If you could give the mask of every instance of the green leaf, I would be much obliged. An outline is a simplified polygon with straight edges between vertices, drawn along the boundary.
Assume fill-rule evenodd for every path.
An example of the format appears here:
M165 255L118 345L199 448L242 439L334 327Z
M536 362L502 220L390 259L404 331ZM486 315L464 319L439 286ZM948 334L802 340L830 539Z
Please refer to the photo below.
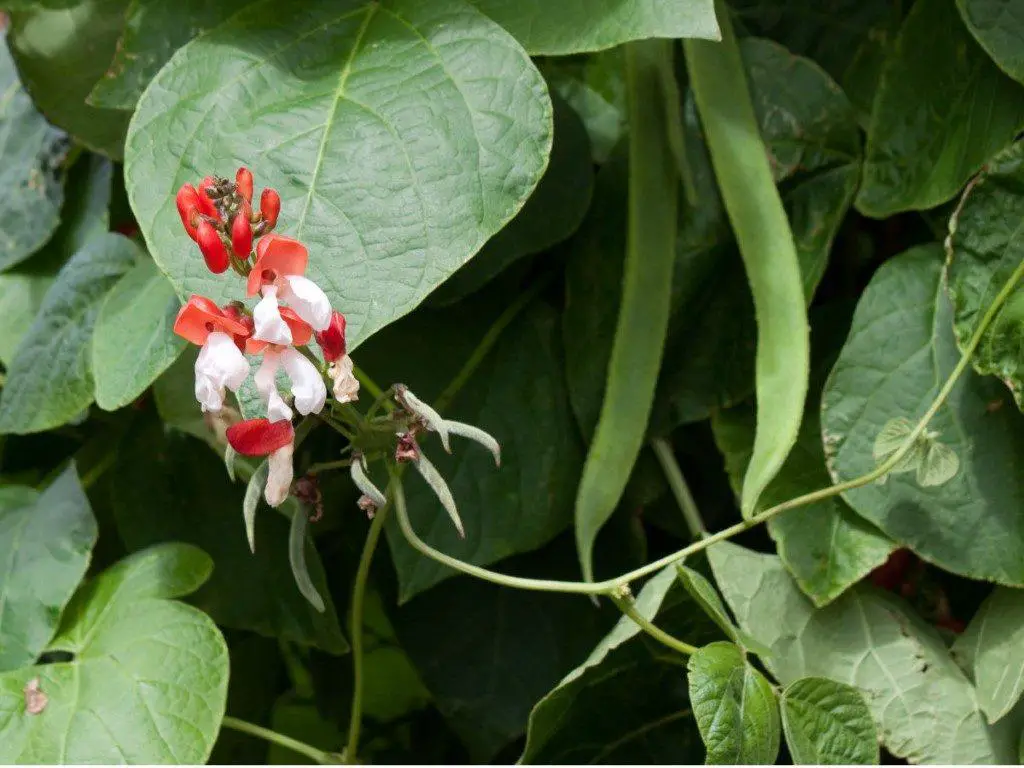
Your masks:
M668 327L677 230L679 181L673 163L663 106L662 72L673 65L672 45L662 42L634 42L625 49L630 124L626 248L619 311L609 357L604 396L577 493L574 516L577 547L584 579L591 582L594 576L593 549L597 537L620 501L643 444L652 407Z
M465 525L466 539L460 539L438 499L417 473L407 472L405 484L413 528L432 546L474 564L485 565L545 544L568 525L583 456L567 399L558 334L558 314L538 300L516 318L450 404L441 408L441 416L476 425L494 435L503 449L501 469L496 469L490 452L470 441L452 438L453 455L446 454L434 438L421 444L450 487ZM358 357L359 365L379 383L404 382L422 400L432 405L472 352L497 313L507 302L502 293L488 290L445 310L422 310L379 335ZM392 519L385 528L399 582L401 602L455 574L451 569L423 557L407 544ZM384 477L379 466L370 465L370 476L383 489Z
M569 238L580 225L591 201L594 173L587 134L579 117L561 98L554 97L554 137L549 165L536 189L517 216L487 243L480 252L453 275L431 296L431 301L441 304L451 303L477 290L512 264L526 256L539 253Z
M0 671L12 670L34 662L56 632L61 613L86 571L97 536L97 524L72 464L41 494L30 488L14 486L0 488L0 560L7 565L0 576Z
M1024 16L1019 5L1011 0L957 0L957 7L964 22L974 37L1002 70L1018 81L1024 82L1024 56L1021 51L1024 44Z
M878 737L871 713L861 693L857 688L828 679L808 677L795 681L782 692L780 706L787 744L795 764L862 765L879 764Z
M62 425L75 417L93 402L94 380L91 363L92 334L100 306L108 292L135 263L138 255L138 247L124 236L110 233L89 240L63 267L46 295L38 315L22 341L7 373L7 381L0 397L0 432L21 434L41 431Z
M680 424L706 419L712 411L744 401L754 390L754 340L758 337L754 309L738 252L723 211L693 106L692 95L688 95L684 108L687 153L696 182L698 204L685 210L676 275L675 315L663 365L652 427L654 434L667 434ZM834 238L851 204L860 171L861 144L854 110L838 86L816 65L767 40L746 39L740 45L755 112L787 213L797 250L805 297L809 302L825 270Z
M983 603L963 634L957 639L953 649L954 656L964 659L967 672L973 676L980 706L991 724L1007 715L1024 693L1024 593L1018 590L998 586Z
M107 295L99 311L93 340L92 367L96 383L96 402L104 410L115 410L130 403L147 389L183 352L187 342L174 334L172 328L180 304L169 281L147 257L141 261L122 277Z
M113 493L114 512L120 536L131 550L166 541L190 542L209 552L216 567L212 578L192 600L222 625L340 653L349 650L332 604L328 601L326 614L316 611L299 592L293 578L288 556L289 522L280 514L262 514L256 519L256 553L249 552L242 517L243 486L231 484L216 457L192 439L178 434L165 435L156 421L138 426L126 439L114 470L118 477L134 478L132 482L116 483ZM319 558L310 544L306 556L311 576L321 595L328 596Z
M871 484L843 494L851 507L893 539L941 568L973 578L986 579L1009 585L1024 585L1024 544L1018 535L1019 510L1024 502L1024 479L1018 470L1024 460L1024 418L1012 407L990 415L988 405L1005 397L1005 390L998 381L968 371L961 377L927 429L959 457L960 471L943 485L921 485L914 474L890 474L884 484ZM874 470L873 448L878 435L890 420L901 415L917 423L960 358L952 333L953 311L943 289L941 246L918 247L884 263L861 296L847 340L821 397L823 437L830 472L837 483Z
M530 716L526 744L520 763L571 764L617 764L642 762L653 764L692 764L700 762L703 751L685 684L686 669L683 660L646 636L632 620L624 616L597 645L588 658L534 706ZM720 633L679 586L674 567L669 566L651 578L636 597L635 605L639 613L674 635L686 638L688 642L703 643L715 640Z
M732 640L738 642L738 629L733 622L713 585L700 573L684 565L679 565L677 569L678 578L690 596L701 608L710 619Z
M66 153L67 141L64 133L51 127L36 110L29 95L24 90L6 44L6 33L0 32L0 132L5 138L0 155L0 269L5 269L22 261L41 247L58 226L63 188L59 167Z
M542 0L470 0L480 9L512 33L532 55L562 55L607 49L631 41L652 38L676 38L695 37L716 40L720 38L712 0L671 0L667 3L656 0L573 0L556 4L546 3Z
M700 649L690 657L687 668L691 704L707 750L707 764L772 764L777 759L781 735L779 712L775 694L770 684L761 673L748 664L741 649L732 643L717 642Z
M186 545L167 545L140 552L110 568L81 589L72 600L53 648L73 653L73 660L26 668L0 675L0 761L7 763L204 763L209 755L224 713L228 679L228 648L212 620L196 608L166 599L193 590L209 573L211 564L202 552ZM40 714L27 714L23 689L34 679L47 701Z
M129 0L69 0L60 7L50 7L40 4L12 13L8 41L24 84L39 110L54 124L62 128L87 147L117 159L121 157L130 115L122 111L93 108L86 103L86 97L114 55L118 39L124 24L124 14Z
M270 729L327 752L340 752L344 746L346 737L336 721L325 718L318 709L315 701L303 699L291 691L280 696L273 706L270 723ZM305 756L272 743L269 747L266 759L267 765L292 765L315 764L312 760Z
M876 94L868 136L863 178L855 206L867 216L882 218L901 211L928 209L950 200L974 172L998 150L1008 143L1024 124L1024 91L993 64L967 31L954 6L949 0L922 0L911 7L885 65Z
M95 107L108 109L133 110L147 85L176 50L203 32L220 24L240 9L240 5L202 0L130 0L126 9L124 26L118 39L113 59L104 75L94 86L86 99L87 103Z
M973 687L952 660L940 636L891 595L865 586L854 588L823 609L816 609L797 587L777 557L755 553L725 541L707 550L716 580L742 628L772 649L773 654L762 661L784 686L806 677L820 677L853 686L862 691L887 751L912 763L1005 763L1014 760L1018 731L988 727L978 706Z
M598 610L584 597L560 595L507 589L475 579L457 578L431 589L392 612L395 629L441 714L467 747L472 762L492 762L510 742L523 735L532 707L593 648L612 624L611 610ZM496 567L503 572L541 574L549 578L578 578L571 536L563 536L541 550L504 561Z
M1018 142L991 162L976 184L970 187L950 222L950 236L947 242L947 286L954 308L954 328L959 349L965 349L988 308L1024 257L1024 251L1017 232L1024 209L1024 195L1020 186L1024 176L1024 142ZM1024 335L1024 286L1018 284L988 327L972 357L972 364L979 373L996 375L1005 382L1013 394L1019 407L1024 411L1024 359L1021 355L1021 340Z
M249 164L259 183L278 189L283 201L280 231L305 241L313 255L307 273L347 316L350 351L383 326L410 312L520 210L545 170L552 139L551 106L544 81L517 42L463 0L443 0L427 4L413 0L349 3L343 12L333 5L304 0L268 27L263 21L270 5L256 3L182 48L160 72L141 99L129 130L125 174L128 196L153 256L183 298L195 292L221 302L242 296L241 282L210 274L182 228L173 200L179 186L210 173L232 174L238 165Z
M93 235L107 231L107 208L110 200L112 167L108 160L95 155L88 155L72 167L68 175L64 204L61 211L61 222L50 241L31 258L0 274L0 360L9 368L18 346L35 319L46 294L64 263Z
M588 133L594 162L604 164L626 131L625 74L624 56L620 47L582 57L541 59L539 65L552 91L559 94L573 109L581 119Z
M818 605L826 605L885 561L895 547L892 541L851 509L839 496L792 509L768 522L768 531L777 544L779 555L804 592ZM828 486L831 481L825 462L817 404L812 397L805 413L796 445L780 472L763 497L765 505L774 505ZM756 416L752 407L748 404L716 413L712 421L716 442L725 457L726 467L734 492L738 492L753 441Z

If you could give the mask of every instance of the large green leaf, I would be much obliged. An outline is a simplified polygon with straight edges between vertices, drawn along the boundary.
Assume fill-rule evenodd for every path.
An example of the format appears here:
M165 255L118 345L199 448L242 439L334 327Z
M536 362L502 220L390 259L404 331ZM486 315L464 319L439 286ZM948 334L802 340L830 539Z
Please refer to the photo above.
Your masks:
M554 97L554 138L549 165L536 189L516 218L489 241L477 255L454 274L432 295L431 300L440 303L450 303L475 291L519 259L545 250L570 237L583 220L591 201L594 173L586 130L576 112L559 97Z
M62 132L50 126L38 112L22 86L6 44L6 34L0 30L0 163L0 269L5 269L27 258L47 240L57 227L63 191L59 170L67 145L66 137Z
M1000 382L968 371L960 378L946 402L929 424L938 442L955 452L960 471L946 484L919 486L914 473L891 474L883 484L875 483L843 494L850 506L895 541L910 548L929 561L956 573L1013 585L1024 585L1024 544L1019 535L1019 511L1024 503L1024 478L1018 470L1024 460L1024 417L1013 407L989 414L988 406L1008 397ZM952 333L953 311L943 289L941 246L919 247L888 261L879 269L859 301L848 340L831 374L822 399L823 437L829 468L835 481L853 479L876 467L874 444L886 423L900 416L917 423L960 358Z
M960 349L965 348L976 331L983 315L1024 257L1024 242L1021 238L1020 223L1024 214L1024 142L1018 142L990 163L975 185L971 187L950 222L950 236L947 242L947 286L955 311L954 328ZM1024 287L1019 283L990 325L971 359L974 369L984 374L994 374L1007 383L1020 408L1024 409L1024 359L1021 355L1021 340L1024 333Z
M1003 71L1018 81L1024 81L1024 54L1021 49L1024 44L1024 9L1015 0L957 0L957 6L963 20L975 38Z
M940 636L889 594L862 586L850 591L828 606L819 610L802 594L777 557L755 553L725 541L708 549L714 574L741 627L773 651L763 662L784 686L811 675L855 686L863 692L884 744L890 753L914 763L1004 763L1014 761L1018 732L988 727L977 704L974 688L952 660Z
M514 35L532 55L561 55L606 49L633 40L652 38L695 38L720 39L719 30L715 18L713 0L594 0L567 0L554 4L538 0L469 0Z
M218 301L239 298L243 290L240 280L211 275L183 230L173 202L178 186L213 172L232 175L237 165L249 165L260 183L277 188L283 200L280 231L306 241L313 255L306 275L320 284L347 317L350 350L382 327L408 312L467 260L522 207L545 169L552 138L551 104L542 78L515 40L463 0L327 3L304 0L292 5L269 26L263 22L272 5L258 2L182 48L160 72L141 99L129 132L125 173L129 198L153 255L182 297L197 292Z
M164 435L160 423L141 424L128 436L119 452L115 472L134 481L116 484L112 495L118 531L130 550L166 541L185 541L203 548L213 559L215 568L213 576L191 600L221 624L340 653L348 649L332 603L327 600L325 613L318 612L299 592L291 573L287 550L289 522L277 513L257 515L256 554L249 551L242 516L243 485L231 483L220 461L193 439L179 434ZM319 594L327 597L322 566L314 548L307 549L307 562Z
M0 274L0 360L9 368L19 344L35 319L46 294L64 263L92 236L106 231L108 223L107 210L111 193L112 166L108 160L95 155L88 155L73 166L68 175L64 205L61 211L61 222L53 236L33 257Z
M525 748L520 761L524 763L565 764L698 764L704 752L687 695L685 660L649 639L632 620L624 616L598 644L587 659L536 704L531 713ZM636 611L680 638L700 644L721 638L717 627L687 598L671 566L652 577L636 597Z
M525 732L531 708L597 644L610 625L608 610L599 611L584 597L506 589L476 579L454 578L401 606L393 616L398 635L442 714L469 749L473 762L491 762L502 747ZM578 578L572 541L566 535L542 550L502 562L498 570L548 578Z
M6 565L0 575L0 671L11 670L34 662L55 633L61 613L86 571L97 535L97 524L73 466L67 469L41 494L30 488L15 486L0 488L0 561Z
M957 640L953 649L954 654L973 678L977 689L979 704L990 722L996 722L1008 714L1024 693L1024 593L1015 589L997 587L981 606L964 633Z
M171 284L150 259L144 258L119 280L103 301L96 322L92 350L92 367L95 379L97 405L106 410L114 410L130 403L155 381L178 357L186 346L185 341L174 334L172 328L180 304Z
M828 679L808 677L800 679L785 688L781 695L780 706L787 744L795 764L866 765L879 763L878 737L871 712L859 690L851 686Z
M68 607L60 633L50 648L73 654L73 660L26 668L0 675L0 761L7 763L204 763L211 750L224 712L228 678L228 648L212 620L197 609L168 599L192 592L210 573L211 561L199 550L183 545L167 545L140 552L108 569L81 589ZM34 679L47 702L39 714L27 713L25 687Z
M0 396L0 432L18 434L42 431L66 423L93 402L94 382L91 361L92 334L100 306L108 291L136 263L139 248L124 236L110 233L89 240L62 269L48 291L38 314L22 341L8 370L6 384Z
M701 648L690 657L687 667L690 697L695 716L707 749L707 764L773 764L777 758L781 735L778 704L772 687L765 677L748 663L742 650L731 642L717 642Z
M855 512L838 496L793 509L769 521L768 528L778 547L779 555L804 592L818 605L827 604L884 562L895 546L888 538ZM775 480L764 493L763 505L771 506L828 486L831 481L825 462L816 397L812 397L805 412L797 442ZM753 443L756 415L752 406L746 404L715 414L712 421L716 441L725 458L726 467L734 492L738 495Z
M549 541L571 521L572 503L583 455L569 406L562 369L557 313L539 301L518 316L442 415L478 426L492 434L502 446L502 467L496 469L492 455L472 442L452 438L453 455L446 455L437 439L422 440L422 448L451 486L467 535L460 539L436 496L415 472L405 473L410 516L415 530L434 547L480 566L535 548ZM358 358L361 366L383 386L400 380L426 402L431 403L460 369L486 331L504 299L497 293L486 291L445 310L422 310L379 336ZM420 555L406 543L396 525L389 523L386 532L400 583L402 601L454 574L452 570ZM381 488L386 481L379 466L370 466Z
M87 96L112 59L122 27L128 0L69 0L60 7L48 7L43 3L12 13L9 44L26 88L40 110L51 122L65 130L88 147L115 158L121 158L129 115L122 111L93 108L86 103Z
M125 15L124 27L119 37L113 59L103 77L93 87L86 100L91 106L108 109L133 110L147 85L178 48L206 30L216 26L239 10L241 6L233 3L211 2L204 0L130 0Z
M874 102L867 145L863 179L855 205L865 215L882 218L901 211L927 209L948 201L991 155L1008 143L1024 124L1024 90L1000 71L968 33L953 3L948 0L918 0L909 11L885 65Z

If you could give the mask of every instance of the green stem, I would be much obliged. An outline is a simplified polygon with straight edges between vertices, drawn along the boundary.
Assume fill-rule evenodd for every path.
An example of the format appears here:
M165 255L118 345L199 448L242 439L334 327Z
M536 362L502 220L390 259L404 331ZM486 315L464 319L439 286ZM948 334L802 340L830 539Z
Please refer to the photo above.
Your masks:
M440 413L446 408L477 369L493 347L504 330L515 318L551 281L556 273L552 271L537 280L511 304L503 312L492 324L463 366L440 395L435 399L433 407Z
M661 466L672 493L678 504L693 539L700 539L708 534L697 506L686 481L676 460L670 443L665 438L657 438L651 441L652 448Z
M350 467L352 460L350 459L341 459L335 461L315 463L313 464L306 470L308 474L316 474L322 472Z
M310 745L277 732L230 716L225 716L222 721L223 726L267 741L302 755L321 765L336 764L336 761L326 752Z
M353 589L351 625L350 631L354 674L354 685L347 745L345 751L345 763L356 764L362 717L363 677L363 619L365 595L372 559L378 543L390 507L386 506L378 510L372 521L360 559Z
M650 636L664 645L685 655L692 655L698 651L696 647L674 637L656 626L639 612L631 598L619 596L612 596L611 599L624 615L628 617Z
M929 408L897 451L872 471L853 479L787 500L723 530L706 537L662 558L613 579L594 583L526 578L506 575L464 562L436 550L417 536L409 520L399 474L392 469L390 491L395 504L398 523L404 536L412 546L426 556L461 572L504 586L530 590L579 594L616 596L629 583L658 571L665 567L761 524L788 510L821 501L867 485L888 474L914 446L915 442L944 403L965 370L989 326L1001 307L1024 275L1024 261L1022 261L992 302L964 350L960 360L945 382Z

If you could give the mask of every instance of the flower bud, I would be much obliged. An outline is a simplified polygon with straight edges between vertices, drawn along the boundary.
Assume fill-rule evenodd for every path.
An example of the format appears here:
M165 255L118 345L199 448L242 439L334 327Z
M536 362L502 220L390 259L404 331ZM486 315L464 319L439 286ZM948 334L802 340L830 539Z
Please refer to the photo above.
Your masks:
M268 229L273 229L276 225L280 211L281 205L281 200L279 194L273 188L266 188L261 192L260 211Z
M252 173L244 166L238 169L236 173L236 177L235 181L238 194L242 196L246 202L251 203L253 192L254 182Z
M243 205L242 208L234 218L231 231L232 239L232 247L236 255L243 259L247 260L251 254L253 237L252 229L248 213L248 205Z
M215 204L209 195L208 190L215 185L215 180L209 176L204 178L200 184L198 191L198 196L201 213L216 220L220 220L220 215Z
M176 205L184 227L189 235L194 241L197 237L196 228L197 221L201 206L197 190L190 184L184 184L179 190L176 196Z
M346 355L346 317L340 312L335 309L332 313L330 323L326 329L316 333L316 339L323 352L325 360L329 363L333 362Z
M229 256L227 250L216 229L210 222L202 220L197 227L197 241L206 263L211 272L218 274L225 272L229 265Z

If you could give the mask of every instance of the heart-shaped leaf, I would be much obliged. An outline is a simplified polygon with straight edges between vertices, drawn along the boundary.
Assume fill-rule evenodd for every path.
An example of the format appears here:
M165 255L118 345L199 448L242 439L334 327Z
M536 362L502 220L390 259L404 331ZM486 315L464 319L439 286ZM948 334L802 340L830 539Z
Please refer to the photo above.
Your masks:
M0 489L0 561L7 566L0 574L0 671L11 670L34 662L55 633L62 611L86 572L97 535L97 525L73 465L67 469L41 494L30 488L11 486Z
M60 632L50 649L73 653L73 660L30 667L0 675L0 763L203 763L209 756L225 710L228 676L227 646L213 621L196 608L168 599L192 592L209 576L212 564L202 551L186 545L170 544L141 551L110 568L79 590L68 607Z
M283 198L280 231L305 241L312 251L307 276L319 284L348 319L349 349L416 306L518 212L545 170L552 139L552 108L543 79L516 40L463 0L389 0L335 5L304 0L265 25L266 3L254 4L181 49L159 73L141 99L129 130L125 172L128 195L153 255L182 297L198 292L220 302L242 297L242 283L232 276L212 276L182 228L173 200L178 187L212 172L231 176L239 165L249 165L260 184L276 188Z

